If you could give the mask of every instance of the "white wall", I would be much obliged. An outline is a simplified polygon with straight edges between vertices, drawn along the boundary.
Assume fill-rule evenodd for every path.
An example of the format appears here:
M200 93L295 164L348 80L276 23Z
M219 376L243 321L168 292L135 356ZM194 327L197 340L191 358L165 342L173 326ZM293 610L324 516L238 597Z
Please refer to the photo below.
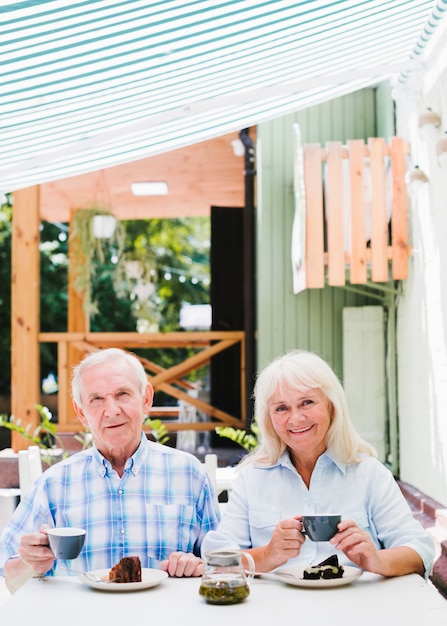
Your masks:
M395 85L397 134L407 138L411 146L411 158L408 166L419 164L429 178L429 183L411 199L410 212L413 251L409 279L404 285L405 294L398 302L398 329L397 340L398 362L398 397L400 448L400 478L447 506L447 168L439 165L436 155L436 143L447 129L447 44L447 29L444 28L421 68L413 73L404 88ZM418 126L418 116L428 107L438 113L442 120L440 128L427 139L422 138Z

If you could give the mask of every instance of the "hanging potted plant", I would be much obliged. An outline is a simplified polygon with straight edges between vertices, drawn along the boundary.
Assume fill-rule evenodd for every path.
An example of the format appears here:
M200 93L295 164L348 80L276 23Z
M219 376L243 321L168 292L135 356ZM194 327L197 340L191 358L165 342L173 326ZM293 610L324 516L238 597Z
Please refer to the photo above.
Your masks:
M119 297L129 298L132 302L132 312L135 318L138 332L157 332L159 328L160 315L157 309L156 282L157 277L155 256L152 251L144 246L139 246L123 253L118 262L114 275L114 285L115 291Z
M83 208L75 211L72 219L70 237L72 242L73 260L73 286L75 290L83 299L85 313L90 316L98 311L96 304L91 298L91 284L96 262L103 264L112 250L118 259L124 248L125 232L121 223L107 208L96 206L89 208Z
M151 283L155 285L157 276L155 255L148 248L139 246L125 251L119 256L114 275L114 287L118 296L122 297L126 297L135 292L139 285L147 285ZM152 295L153 291L152 289L145 287L149 291L148 296Z

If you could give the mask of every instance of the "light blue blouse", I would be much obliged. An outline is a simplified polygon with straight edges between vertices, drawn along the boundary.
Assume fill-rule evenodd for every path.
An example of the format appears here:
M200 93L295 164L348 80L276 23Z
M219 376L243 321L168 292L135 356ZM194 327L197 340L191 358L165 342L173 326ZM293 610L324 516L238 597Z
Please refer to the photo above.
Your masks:
M421 557L424 563L427 578L431 571L435 554L435 546L431 537L414 517L391 472L377 459L365 455L359 463L347 464L340 463L327 451L317 461L308 489L293 465L286 450L275 465L266 467L254 464L243 466L238 473L221 521L217 529L209 532L202 543L202 555L217 549L238 548L245 549L263 546L269 543L274 529L280 520L306 514L325 513L341 514L343 519L352 519L361 528L369 532L377 548L388 548L396 546L407 546L413 548ZM332 554L337 554L341 564L353 565L345 555L328 542L313 542L307 537L298 557L289 560L287 564L305 566L318 563Z

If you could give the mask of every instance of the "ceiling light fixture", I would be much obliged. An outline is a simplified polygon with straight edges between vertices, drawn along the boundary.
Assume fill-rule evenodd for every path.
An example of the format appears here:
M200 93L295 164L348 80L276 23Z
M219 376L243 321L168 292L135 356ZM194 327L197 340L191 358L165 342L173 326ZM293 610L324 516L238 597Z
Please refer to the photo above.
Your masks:
M231 142L233 152L236 157L241 157L245 155L245 147L241 139L236 139L232 141Z
M131 191L134 196L153 196L168 195L168 186L166 182L160 181L155 182L136 182L131 184Z

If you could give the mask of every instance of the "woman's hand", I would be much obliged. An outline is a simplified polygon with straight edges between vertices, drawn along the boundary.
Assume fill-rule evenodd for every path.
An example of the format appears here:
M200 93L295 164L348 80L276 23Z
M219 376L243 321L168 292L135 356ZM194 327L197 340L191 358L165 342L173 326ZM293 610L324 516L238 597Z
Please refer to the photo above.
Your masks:
M423 561L417 552L408 546L398 546L386 549L377 549L368 533L360 528L351 520L346 520L339 523L338 527L339 531L330 541L337 549L342 551L351 561L363 569L384 576L397 576L412 573L417 573L423 576L425 571Z
M341 551L354 563L363 569L374 572L380 567L380 560L378 557L379 550L375 547L369 534L357 526L353 520L346 520L338 523L338 532L330 541L337 549Z
M198 577L202 575L204 570L204 562L193 554L181 552L174 552L169 555L169 558L161 563L161 568L173 577Z
M256 564L256 570L267 572L285 563L290 559L299 555L301 547L305 540L304 536L301 532L302 525L298 518L292 518L280 521L274 529L270 542L265 546L248 550L246 551L252 554Z

